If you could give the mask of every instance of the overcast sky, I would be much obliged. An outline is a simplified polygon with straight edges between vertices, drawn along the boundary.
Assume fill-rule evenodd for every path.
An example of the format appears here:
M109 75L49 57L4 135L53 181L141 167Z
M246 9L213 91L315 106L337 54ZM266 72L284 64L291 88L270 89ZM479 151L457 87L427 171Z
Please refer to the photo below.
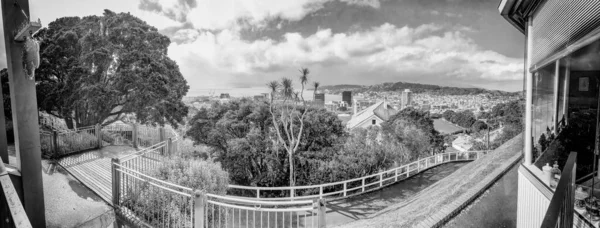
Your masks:
M178 63L182 73L191 87L191 91L216 88L261 87L268 81L282 77L297 77L299 67L308 67L311 71L310 79L326 84L371 84L400 81L459 86L470 86L511 91L522 90L524 37L499 15L497 8L500 0L92 0L30 0L30 10L32 18L41 18L44 25L60 17L71 16L101 15L104 8L117 12L129 12L156 27L173 41L168 50L169 57ZM7 67L3 42L1 42L0 67Z

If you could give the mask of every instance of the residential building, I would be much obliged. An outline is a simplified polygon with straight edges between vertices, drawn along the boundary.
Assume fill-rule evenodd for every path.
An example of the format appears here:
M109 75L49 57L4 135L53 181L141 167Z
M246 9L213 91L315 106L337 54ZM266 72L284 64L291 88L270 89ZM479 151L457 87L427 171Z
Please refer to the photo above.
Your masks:
M453 141L452 142L452 148L453 148L459 151L464 152L469 151L473 146L473 138L470 136L466 134L461 134Z
M229 93L221 93L219 98L222 99L229 99L230 97Z
M600 5L597 1L575 0L532 0L528 1L514 0L502 0L499 6L500 14L512 25L526 36L525 83L525 98L524 159L518 170L518 194L517 227L598 227L598 223L591 220L585 209L577 209L574 205L575 188L581 187L587 193L593 193L598 198L598 192L594 192L590 186L598 182L597 165L598 141L598 116L600 64ZM556 158L561 171L557 185L550 175L546 176L542 170L545 165L554 163ZM578 135L567 140L563 139L570 134ZM554 140L549 144L548 139Z
M325 105L325 94L323 93L315 93L314 104L318 105L322 107Z
M352 100L352 91L343 91L342 94L342 101L346 102L346 103L350 108L353 105Z
M375 103L375 104L356 113L352 117L348 122L346 126L350 130L361 127L362 128L366 128L372 126L378 126L382 123L389 120L390 117L398 112L397 110L392 108L385 100Z

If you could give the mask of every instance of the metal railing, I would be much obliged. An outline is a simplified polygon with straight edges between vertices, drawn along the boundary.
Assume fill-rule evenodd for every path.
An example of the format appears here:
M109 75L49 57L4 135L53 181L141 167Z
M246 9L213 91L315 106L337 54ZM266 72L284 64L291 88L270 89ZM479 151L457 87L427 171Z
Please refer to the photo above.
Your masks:
M575 190L575 181L577 154L576 152L571 152L568 158L553 196L551 200L543 220L541 227L552 227L569 228L573 227L574 206L575 202L574 196Z
M326 205L324 200L305 200L289 202L277 202L257 200L248 200L196 191L189 188L155 178L119 164L113 162L113 174L112 204L118 208L119 212L139 225L155 227L199 227L203 228L224 227L325 227L325 215Z
M30 228L32 226L29 220L14 186L11 180L7 170L1 158L0 159L0 184L2 188L1 194L2 208L8 208L8 211L3 210L0 214L2 215L2 222L4 225L8 225L8 227L25 228ZM9 217L6 213L9 212L10 216Z
M100 148L102 142L99 125L95 125L72 130L54 131L50 132L46 131L40 131L40 142L42 151L46 152L53 152L59 156L63 156L82 151L91 149Z
M170 153L170 140L166 140L168 141L163 141L134 153L129 154L119 158L113 158L113 162L114 162L128 168L142 172L147 174L152 171L158 168L164 160Z
M337 198L344 198L361 194L375 190L405 179L429 168L450 162L475 160L481 157L489 151L469 151L467 152L454 152L442 153L427 157L389 170L366 176L337 182L306 186L282 187L257 187L233 185L229 185L229 189L234 191L229 195L244 199L252 199L284 201L308 199ZM277 193L285 192L286 197L265 197L260 193ZM235 193L247 193L254 192L254 197L249 197L242 194L235 195Z
M134 126L129 124L123 123L113 123L102 127L102 139L112 145L134 145Z

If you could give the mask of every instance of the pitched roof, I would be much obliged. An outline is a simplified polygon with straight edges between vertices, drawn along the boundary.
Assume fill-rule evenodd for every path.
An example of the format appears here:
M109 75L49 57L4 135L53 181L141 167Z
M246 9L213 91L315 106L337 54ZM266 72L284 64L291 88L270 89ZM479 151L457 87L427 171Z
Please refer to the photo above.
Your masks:
M367 120L373 118L371 117L376 116L380 119L386 121L393 115L397 113L395 109L389 105L386 110L384 107L384 101L380 101L371 106L368 107L353 115L351 119L347 122L347 127L352 129L361 123Z

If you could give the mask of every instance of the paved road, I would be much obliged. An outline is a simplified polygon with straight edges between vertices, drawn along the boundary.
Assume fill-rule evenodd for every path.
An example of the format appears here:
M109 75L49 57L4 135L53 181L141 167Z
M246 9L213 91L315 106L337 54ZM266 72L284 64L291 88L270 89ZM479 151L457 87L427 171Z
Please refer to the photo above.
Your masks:
M404 180L380 190L342 200L328 202L327 207L327 227L332 227L348 223L357 220L362 219L387 207L387 206L395 204L413 195L444 178L466 164L468 162L455 162L441 165L430 169L416 175L408 179Z

